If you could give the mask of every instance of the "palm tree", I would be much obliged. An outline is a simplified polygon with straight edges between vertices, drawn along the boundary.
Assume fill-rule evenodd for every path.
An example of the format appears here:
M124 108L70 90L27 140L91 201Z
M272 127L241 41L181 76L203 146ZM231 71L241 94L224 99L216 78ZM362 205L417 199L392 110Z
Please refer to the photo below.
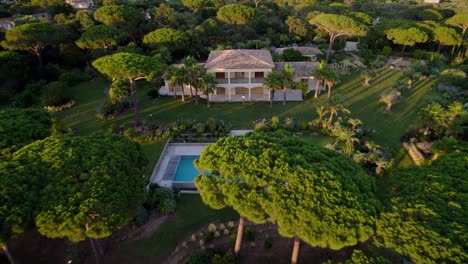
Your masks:
M363 124L363 122L359 119L350 118L348 121L348 123L352 126L351 129L353 132L356 128L356 127Z
M270 106L271 108L273 104L273 100L274 92L276 89L280 89L282 88L281 81L279 74L276 72L272 71L266 76L264 82L264 86L268 88L269 90L269 96Z
M322 60L321 60L317 67L313 72L312 74L316 80L316 84L314 97L317 98L320 93L320 86L323 82L325 74L325 71L327 67L327 65L326 61Z
M325 76L326 82L325 82L328 87L328 96L326 97L330 98L331 94L331 90L334 85L338 83L339 83L339 77L338 73L334 70L327 67L326 71L325 72Z
M207 107L210 108L210 99L209 95L213 93L216 88L217 81L213 75L209 73L203 73L199 78L199 82L198 86L207 97Z
M387 112L391 112L391 108L394 104L399 102L401 98L401 92L398 91L394 89L390 89L392 90L385 91L381 93L381 101L385 103L387 105L386 110Z
M339 111L340 112L343 112L349 114L351 113L349 109L345 108L344 106L336 96L334 97L332 97L327 104L329 109L330 115L327 126L330 128L332 124L333 118L334 116L338 116Z
M377 167L376 168L375 173L376 175L380 175L382 171L382 169L384 169L390 164L389 161L386 160L382 158L381 158L379 159L375 162L375 163Z
M196 86L195 88L195 85L202 71L202 67L197 64L195 59L191 56L188 56L183 59L183 68L185 71L185 81L189 86L190 87L191 97L193 97L193 93L192 89L196 90L195 91L195 103L198 104L198 90Z
M173 74L171 80L171 82L173 82L177 84L180 87L181 91L181 98L182 102L185 102L184 84L185 78L185 70L182 68L177 68Z
M369 86L370 84L370 80L376 76L376 72L373 70L368 69L364 71L361 74L361 75L364 79L364 84L365 86Z
M407 84L408 82L408 88L410 89L412 88L412 84L415 79L419 78L421 74L412 68L406 69L408 70L403 71L403 73L408 79Z
M170 65L167 69L163 75L163 77L165 80L169 80L170 84L171 88L172 87L175 99L177 96L177 84L174 77L176 70L179 69L172 65Z
M445 110L440 104L436 103L432 103L421 109L419 113L418 114L418 118L419 120L425 128L424 135L428 135L431 128L435 130L436 130L445 123L445 114L446 116Z
M286 89L288 88L292 88L294 85L294 79L293 81L294 75L294 71L291 65L287 64L280 70L279 77L280 75L281 85L283 89L283 105L286 105Z
M323 119L325 115L329 112L322 104L320 107L316 107L316 111L318 115L319 120L319 124L318 122L320 128L324 127L323 126Z

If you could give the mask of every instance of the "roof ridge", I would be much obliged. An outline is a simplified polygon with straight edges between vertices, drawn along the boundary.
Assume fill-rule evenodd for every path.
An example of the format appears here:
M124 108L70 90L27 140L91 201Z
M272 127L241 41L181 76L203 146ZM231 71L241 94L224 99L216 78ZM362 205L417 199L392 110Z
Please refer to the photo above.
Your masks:
M266 65L270 65L269 63L265 62L266 61L260 59L245 52L244 53L245 49L236 49L239 51L245 55L246 55L256 60L261 62L261 63Z

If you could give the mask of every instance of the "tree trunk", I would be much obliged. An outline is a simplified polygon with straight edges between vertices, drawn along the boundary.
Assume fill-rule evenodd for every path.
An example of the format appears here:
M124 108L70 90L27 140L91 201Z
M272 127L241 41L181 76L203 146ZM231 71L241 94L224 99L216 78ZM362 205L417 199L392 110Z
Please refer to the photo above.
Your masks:
M88 237L90 244L95 256L96 264L102 264L103 262L103 257L102 259L103 254L99 246L99 245L96 240L90 237ZM89 225L87 224L85 226L87 232L89 229Z
M326 60L325 60L328 64L329 59L333 44L335 40L335 36L333 35L334 34L330 35L330 42L327 52L326 56Z
M190 96L192 99L193 95L192 85L188 85L190 90Z
M181 98L182 102L185 102L185 100L184 87L182 83L181 90L181 95L182 97Z
M331 90L333 85L327 84L328 88L328 96L326 97L330 98L331 94Z
M206 94L207 98L207 108L210 108L210 102L209 93Z
M7 244L6 244L2 246L2 250L3 250L8 259L10 264L14 264L15 263L12 256L9 251L8 248Z
M195 103L197 106L199 102L198 101L199 99L198 94L198 90L199 89L195 88Z
M382 170L382 167L381 166L377 166L375 172L375 173L377 176L381 174Z
M364 84L367 86L371 85L369 83L369 81L372 79L369 77L365 77Z
M403 47L401 53L402 53L401 56L404 56L404 52L405 52L406 45L403 45Z
M43 63L42 60L41 51L39 49L36 49L35 51L34 49L34 53L38 59L40 68L42 68Z
M235 255L238 256L240 251L242 240L243 233L244 221L244 217L241 216L239 222L237 234L235 248Z
M392 104L387 104L386 110L387 112L391 112L391 108Z
M90 243L95 256L96 264L101 264L103 263L103 259L100 251L101 251L98 247L98 245L95 240L96 239L90 238L88 238Z
M318 80L317 79L316 85L314 97L317 98L319 93L320 83L322 81Z
M442 45L443 44L439 43L437 51L437 54L440 54L440 51L442 47Z
M412 83L413 81L410 77L408 80L408 86L411 90L412 87Z
M297 264L298 257L299 253L300 245L300 241L298 237L296 235L294 238L294 243L293 250L291 258L291 264Z
M283 89L283 105L286 105L286 86L284 86Z
M134 108L135 116L135 127L137 127L141 125L140 115L139 110L138 103L138 99L136 93L135 80L133 79L128 79L130 80L131 94L133 97Z
M269 94L270 108L272 108L273 104L273 92L271 88Z
M330 116L327 124L327 127L330 127L331 126L334 114L331 110L330 112Z
M178 97L177 96L177 85L173 85L174 98Z

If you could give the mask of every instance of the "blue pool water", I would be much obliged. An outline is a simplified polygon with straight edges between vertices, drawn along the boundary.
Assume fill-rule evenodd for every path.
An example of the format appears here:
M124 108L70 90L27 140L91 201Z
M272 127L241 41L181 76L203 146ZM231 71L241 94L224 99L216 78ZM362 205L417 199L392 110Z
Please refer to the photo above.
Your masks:
M194 167L193 161L199 158L199 156L181 156L180 162L179 162L175 176L173 180L173 181L186 182L193 182L195 177L199 174L198 170Z

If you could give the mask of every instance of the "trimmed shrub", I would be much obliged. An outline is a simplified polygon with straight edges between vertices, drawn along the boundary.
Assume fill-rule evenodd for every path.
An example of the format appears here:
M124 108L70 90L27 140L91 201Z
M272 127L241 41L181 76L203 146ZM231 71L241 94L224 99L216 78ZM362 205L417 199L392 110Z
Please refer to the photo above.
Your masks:
M149 214L147 210L142 206L140 206L139 208L138 206L137 214L134 218L134 223L138 226L139 226L143 225L149 221Z
M165 199L160 206L160 208L159 209L162 214L170 214L175 213L176 209L176 202L172 199Z
M266 249L270 249L272 247L273 243L271 239L272 238L267 238L266 240L265 238L264 244L264 248Z
M154 209L161 205L166 199L171 199L172 197L172 190L167 188L158 188L153 191L150 191L146 193L146 198L145 200L147 205L149 209Z
M251 227L247 227L244 232L245 237L246 235L247 240L252 241L256 240L255 239L255 232Z
M235 256L230 252L228 252L224 254L214 254L212 261L212 264L232 264L236 263L236 261Z
M210 231L205 233L202 235L202 240L205 242L209 242L213 240L214 238L214 232Z
M51 83L46 87L43 89L41 99L42 106L59 106L64 104L70 101L71 99L69 93L67 84L63 82L56 81Z
M234 245L236 243L237 235L238 234L233 233L235 234L231 234L229 238L230 243Z

